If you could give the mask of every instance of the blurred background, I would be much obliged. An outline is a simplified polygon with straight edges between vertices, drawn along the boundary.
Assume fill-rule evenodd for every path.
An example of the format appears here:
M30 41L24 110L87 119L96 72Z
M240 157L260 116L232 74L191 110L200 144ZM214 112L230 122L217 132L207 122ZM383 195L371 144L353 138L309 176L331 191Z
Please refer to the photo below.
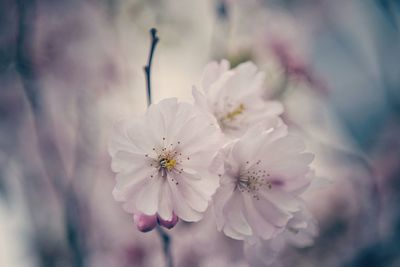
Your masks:
M233 66L250 59L268 74L265 83L265 96L281 100L285 106L284 120L292 130L306 138L308 150L316 154L314 166L317 176L329 180L330 185L307 192L305 197L311 210L319 222L320 233L312 247L301 249L287 247L276 266L293 266L400 267L400 2L395 0L199 0L193 1L163 0L0 0L0 266L9 267L84 267L165 266L160 240L155 231L144 234L136 230L131 215L125 213L111 195L114 179L107 150L107 139L115 120L143 113L147 109L143 68L146 62L150 43L149 29L156 26L160 38L153 64L153 91L154 103L168 96L191 101L191 87L198 82L205 64L212 60L228 59ZM180 223L170 231L174 262L177 267L202 267L247 266L242 251L242 243L228 239L216 231L214 223L210 218L196 224Z

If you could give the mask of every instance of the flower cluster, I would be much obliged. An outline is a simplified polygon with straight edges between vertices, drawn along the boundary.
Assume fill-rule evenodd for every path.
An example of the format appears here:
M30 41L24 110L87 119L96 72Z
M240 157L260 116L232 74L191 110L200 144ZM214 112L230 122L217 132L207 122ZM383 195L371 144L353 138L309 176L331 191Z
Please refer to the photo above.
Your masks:
M242 63L232 70L226 60L219 63L215 62L207 64L199 86L193 89L194 104L179 102L175 98L163 100L157 104L151 104L144 116L116 124L110 143L109 150L112 157L112 168L116 175L117 182L113 194L116 200L124 202L123 206L126 211L134 214L134 220L138 229L144 232L152 230L158 224L169 229L175 225L179 219L190 222L200 221L209 207L213 209L218 230L231 238L245 241L245 253L250 264L257 266L261 262L266 265L273 257L265 259L256 255L277 255L286 243L304 246L312 243L312 239L316 234L316 224L301 198L302 193L308 188L314 176L310 166L314 157L311 153L305 152L305 145L301 139L288 133L287 127L279 116L284 111L281 102L264 100L264 74L251 62ZM253 254L261 249L265 252Z

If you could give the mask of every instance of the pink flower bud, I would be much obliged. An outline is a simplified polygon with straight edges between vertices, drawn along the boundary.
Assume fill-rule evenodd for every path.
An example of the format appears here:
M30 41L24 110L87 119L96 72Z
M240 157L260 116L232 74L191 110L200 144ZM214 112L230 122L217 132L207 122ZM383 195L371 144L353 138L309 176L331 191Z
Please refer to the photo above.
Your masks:
M147 215L140 213L136 214L134 214L133 218L138 230L142 232L147 232L152 230L156 227L157 223L157 215Z
M173 212L173 215L171 219L172 220L163 220L159 215L157 219L158 219L158 223L162 226L168 229L170 229L174 227L176 225L179 220L179 219Z

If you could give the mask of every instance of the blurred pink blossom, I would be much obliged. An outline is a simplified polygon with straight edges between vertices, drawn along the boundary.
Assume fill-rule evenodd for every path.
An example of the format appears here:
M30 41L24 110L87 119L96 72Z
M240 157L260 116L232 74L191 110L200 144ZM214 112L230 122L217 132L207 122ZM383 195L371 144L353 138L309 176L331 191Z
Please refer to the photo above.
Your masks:
M259 71L254 63L250 62L243 63L230 70L230 63L224 59L220 63L216 62L209 63L205 68L201 82L201 88L204 94L194 89L193 94L196 104L204 111L214 116L223 132L229 137L240 137L248 128L248 127L262 121L271 116L280 115L283 111L283 107L281 103L276 101L265 101L261 98L264 92L263 84L266 73Z

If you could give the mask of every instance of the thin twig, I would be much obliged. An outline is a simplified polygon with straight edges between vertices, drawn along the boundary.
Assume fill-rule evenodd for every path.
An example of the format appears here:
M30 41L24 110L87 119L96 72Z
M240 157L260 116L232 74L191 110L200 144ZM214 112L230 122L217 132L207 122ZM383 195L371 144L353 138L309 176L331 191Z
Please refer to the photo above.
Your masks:
M157 231L160 237L163 247L163 251L166 261L166 266L169 267L173 267L173 259L171 251L171 239L169 235L158 225L156 228Z
M153 56L155 49L156 46L159 40L158 36L157 35L157 30L154 28L153 27L150 31L151 37L151 46L149 54L148 61L146 66L144 66L144 71L146 76L147 96L147 102L148 106L152 103L151 92L151 69Z

